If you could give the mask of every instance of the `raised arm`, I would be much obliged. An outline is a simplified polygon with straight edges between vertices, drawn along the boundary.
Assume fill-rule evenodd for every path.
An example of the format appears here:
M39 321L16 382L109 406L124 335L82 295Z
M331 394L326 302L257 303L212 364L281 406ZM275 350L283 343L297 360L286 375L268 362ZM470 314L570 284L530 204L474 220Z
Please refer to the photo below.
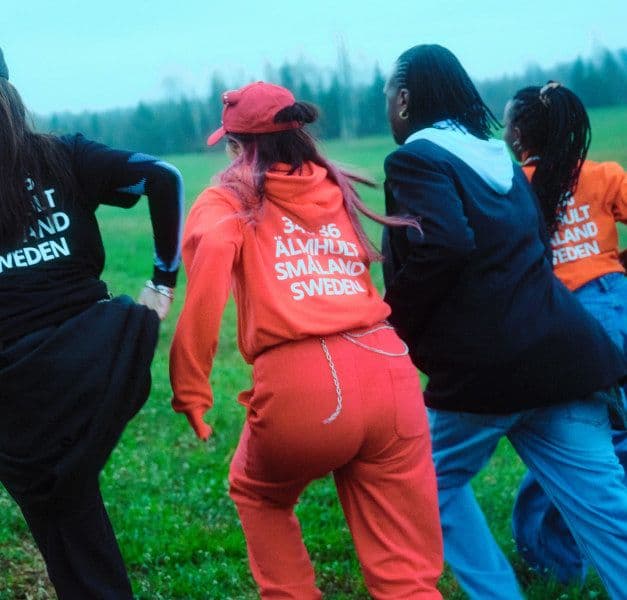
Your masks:
M184 214L184 195L183 182L179 172L174 166L149 155L114 149L100 143L89 140L79 134L62 138L70 150L78 183L84 195L94 210L100 203L128 208L134 205L142 195L147 195L154 239L154 255L152 275L140 297L140 302L156 310L162 320L166 315L170 306L180 264L182 231Z

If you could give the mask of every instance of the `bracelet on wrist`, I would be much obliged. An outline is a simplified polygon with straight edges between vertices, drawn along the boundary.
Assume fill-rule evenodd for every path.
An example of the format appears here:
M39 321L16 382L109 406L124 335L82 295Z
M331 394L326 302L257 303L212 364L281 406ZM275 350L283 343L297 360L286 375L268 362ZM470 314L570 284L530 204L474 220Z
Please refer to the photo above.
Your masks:
M145 286L146 287L160 294L165 296L171 300L175 299L174 298L174 292L173 288L160 284L156 285L152 280L147 280Z

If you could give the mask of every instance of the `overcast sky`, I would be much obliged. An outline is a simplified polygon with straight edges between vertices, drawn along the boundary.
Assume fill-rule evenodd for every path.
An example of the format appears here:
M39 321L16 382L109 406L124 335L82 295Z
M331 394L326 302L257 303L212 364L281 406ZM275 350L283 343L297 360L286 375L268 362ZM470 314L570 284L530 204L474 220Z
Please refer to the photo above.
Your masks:
M405 0L372 2L365 0L265 0L2 0L0 15L0 41L13 81L30 110L42 114L66 110L75 111L134 106L138 101L164 98L170 88L164 81L176 81L176 90L205 97L212 72L219 71L227 82L242 83L263 77L265 63L277 66L301 57L323 67L333 67L337 61L338 40L342 39L352 63L370 71L376 61L386 73L402 50L420 43L441 43L456 53L473 78L479 79L520 72L532 62L546 67L581 56L589 57L597 46L613 49L627 47L627 0L526 0L522 2L504 2L500 0Z

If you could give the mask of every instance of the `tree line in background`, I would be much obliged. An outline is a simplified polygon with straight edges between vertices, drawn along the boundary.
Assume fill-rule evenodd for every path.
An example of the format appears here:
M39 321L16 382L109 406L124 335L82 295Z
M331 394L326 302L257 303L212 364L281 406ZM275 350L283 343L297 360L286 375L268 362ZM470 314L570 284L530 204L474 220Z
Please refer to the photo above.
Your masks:
M164 101L151 103L141 102L135 108L110 110L102 112L56 113L47 117L35 116L37 130L60 134L79 131L88 137L115 147L137 149L159 155L198 151L203 149L206 135L221 125L222 91L235 87L227 85L221 75L216 73L210 82L208 95L204 98L190 98L180 94ZM377 65L367 77L357 78L344 49L340 48L338 64L335 70L327 72L303 61L283 64L279 69L267 66L264 80L282 85L292 90L298 99L316 104L321 114L319 121L312 126L315 135L323 139L341 138L345 139L386 133L388 129L384 108L383 90L385 77ZM627 104L627 48L614 52L599 49L591 59L579 58L573 62L560 64L548 69L537 66L528 67L523 74L479 82L477 86L485 101L499 119L506 101L520 88L529 85L543 85L549 79L558 80L575 91L589 108L622 104Z

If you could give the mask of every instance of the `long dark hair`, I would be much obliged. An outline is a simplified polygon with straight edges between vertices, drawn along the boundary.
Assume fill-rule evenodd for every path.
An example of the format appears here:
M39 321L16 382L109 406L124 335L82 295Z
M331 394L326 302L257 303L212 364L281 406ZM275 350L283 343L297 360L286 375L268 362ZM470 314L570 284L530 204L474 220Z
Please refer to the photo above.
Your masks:
M549 232L554 233L558 226L559 220L565 210L569 195L575 191L582 165L587 155L591 139L591 131L589 119L583 103L572 91L560 84L550 82L543 87L532 86L521 89L514 95L509 108L509 118L511 126L519 129L520 135L519 141L524 152L533 157L537 157L531 183L540 201Z
M380 260L381 256L365 232L358 216L358 212L383 225L420 227L414 219L398 217L385 217L371 210L362 202L353 185L356 182L373 185L368 179L341 169L325 158L318 150L314 138L301 127L278 132L262 134L229 134L229 137L240 143L243 149L242 153L223 171L216 178L217 183L233 192L241 202L243 218L253 222L257 219L263 207L266 173L277 163L290 165L290 173L297 172L307 161L326 168L329 177L341 190L345 207L359 240L364 248L370 261ZM301 124L313 123L318 117L316 106L303 102L296 103L279 111L274 118L275 122L297 122Z
M30 124L26 110L18 92L7 79L0 77L0 245L4 247L18 242L23 239L36 217L31 195L47 180L51 180L63 190L72 190L75 184L75 180L70 168L69 159L56 137L35 133ZM26 178L31 178L37 187L32 192L26 192Z
M500 128L500 123L482 99L467 73L455 55L447 49L436 44L414 46L402 53L396 62L393 79L398 89L404 88L409 91L408 117L411 131L416 131L430 126L439 121L450 119L463 126L473 135L482 139L489 139L493 128Z

